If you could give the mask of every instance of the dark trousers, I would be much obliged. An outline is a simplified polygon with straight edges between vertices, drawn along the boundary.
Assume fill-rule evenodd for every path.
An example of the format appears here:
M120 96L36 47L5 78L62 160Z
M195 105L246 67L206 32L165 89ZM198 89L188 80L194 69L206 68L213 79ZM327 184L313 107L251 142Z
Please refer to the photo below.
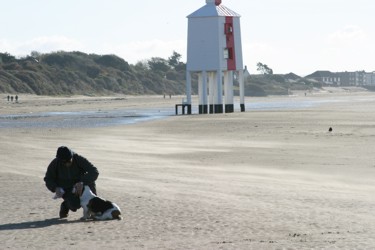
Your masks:
M64 202L63 203L65 207L74 212L78 209L81 208L80 202L80 198L76 194L72 193L72 188L68 189L64 189L65 192L62 198L63 198ZM96 195L96 185L97 184L93 183L89 185L89 186L92 192Z

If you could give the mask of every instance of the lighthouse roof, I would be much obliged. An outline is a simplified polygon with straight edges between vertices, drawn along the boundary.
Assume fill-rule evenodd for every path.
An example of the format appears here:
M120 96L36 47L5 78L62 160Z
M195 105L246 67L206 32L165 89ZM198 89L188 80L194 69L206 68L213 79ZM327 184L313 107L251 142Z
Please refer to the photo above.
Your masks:
M240 17L240 15L223 5L216 5L210 1L207 1L207 4L191 14L187 16L188 18L201 17L212 17L225 16L229 16Z

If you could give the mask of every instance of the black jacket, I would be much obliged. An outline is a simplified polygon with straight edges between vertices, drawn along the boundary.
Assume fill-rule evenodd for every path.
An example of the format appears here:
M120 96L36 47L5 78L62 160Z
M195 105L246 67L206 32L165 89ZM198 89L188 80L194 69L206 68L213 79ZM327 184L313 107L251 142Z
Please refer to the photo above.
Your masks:
M83 182L84 185L90 185L94 183L98 177L99 173L96 167L85 158L75 153L74 152L73 157L72 165L68 167L64 165L61 161L56 158L49 164L44 180L47 188L52 192L55 192L56 187L60 187L67 191L68 189L72 189L74 185L78 182Z

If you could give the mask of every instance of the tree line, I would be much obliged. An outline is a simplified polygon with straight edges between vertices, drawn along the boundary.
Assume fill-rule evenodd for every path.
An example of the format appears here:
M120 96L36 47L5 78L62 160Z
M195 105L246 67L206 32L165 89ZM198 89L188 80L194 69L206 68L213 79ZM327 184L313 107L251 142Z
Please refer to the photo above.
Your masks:
M174 51L171 56L166 59L158 57L154 57L134 64L130 64L122 58L112 54L108 55L87 54L79 51L67 52L62 51L47 53L41 53L34 51L24 57L18 58L8 53L0 53L0 93L7 93L11 94L24 93L40 95L106 95L117 94L140 95L185 95L186 63L181 61L181 54ZM245 80L245 96L287 95L291 89L310 89L316 86L302 78L288 75L274 75L272 69L265 64L259 62L257 65L260 75L250 75ZM197 75L193 74L192 79L192 94L197 94L198 88ZM234 95L238 95L238 83L235 79Z
M181 55L174 51L172 55L167 59L156 57L138 63L134 65L130 64L123 59L115 55L106 55L88 54L81 52L66 52L62 51L42 54L34 51L30 55L18 59L14 56L8 53L0 53L0 92L5 93L27 93L41 95L70 95L75 94L94 95L118 93L125 94L182 94L185 90L185 74L186 64L181 61Z

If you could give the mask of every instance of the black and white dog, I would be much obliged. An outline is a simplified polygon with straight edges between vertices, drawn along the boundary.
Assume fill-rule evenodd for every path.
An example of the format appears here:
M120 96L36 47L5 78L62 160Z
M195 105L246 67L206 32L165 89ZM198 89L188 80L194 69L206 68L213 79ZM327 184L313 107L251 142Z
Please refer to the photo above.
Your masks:
M92 218L98 220L108 220L115 219L122 220L121 211L119 207L114 203L110 201L102 199L94 194L91 190L89 186L85 185L82 194L80 198L80 203L83 209L83 217L80 219L86 220Z

